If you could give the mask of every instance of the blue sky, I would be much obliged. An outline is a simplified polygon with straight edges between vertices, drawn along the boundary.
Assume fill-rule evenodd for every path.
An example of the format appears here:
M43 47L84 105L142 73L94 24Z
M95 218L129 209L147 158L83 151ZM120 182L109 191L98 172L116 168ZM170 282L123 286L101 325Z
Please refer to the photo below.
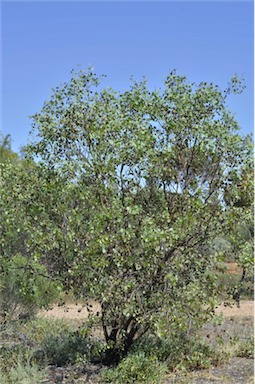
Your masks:
M168 73L175 68L181 74L186 74L190 81L198 82L202 81L213 82L224 88L234 72L244 77L247 88L244 94L229 98L229 106L235 114L243 133L253 132L253 87L254 83L253 60L253 1L204 1L195 2L191 1L168 1L92 2L83 1L77 2L46 1L42 2L2 1L2 124L1 131L12 136L14 150L18 150L20 146L26 144L31 126L31 122L28 116L40 110L44 102L51 94L50 89L69 79L71 69L80 65L84 70L92 64L97 74L107 74L103 84L121 90L128 88L131 76L140 81L145 74L151 87L160 87Z

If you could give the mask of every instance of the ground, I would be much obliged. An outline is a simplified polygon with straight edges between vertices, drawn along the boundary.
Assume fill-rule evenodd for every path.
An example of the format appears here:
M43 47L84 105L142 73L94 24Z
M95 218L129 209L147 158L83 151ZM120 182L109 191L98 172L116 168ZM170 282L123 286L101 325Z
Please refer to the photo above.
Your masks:
M207 370L195 371L183 374L177 373L170 374L166 377L165 384L249 384L253 383L254 364L253 359L238 357L233 357L229 363L218 367L213 367ZM236 337L240 337L245 340L245 338L251 336L253 327L254 311L254 301L242 301L238 308L235 304L231 307L222 305L218 307L216 312L219 318L222 317L221 323L214 325L209 324L205 326L201 332L209 338L213 344L215 339L220 337L222 340L222 348L226 348L226 345L231 345L231 340L235 340ZM48 380L41 384L53 384L57 383L68 384L76 384L89 383L94 384L98 382L98 372L101 368L95 365L89 364L82 368L73 369L72 367L66 368L49 367L49 373ZM48 311L41 312L38 316L61 318L75 321L83 319L87 317L88 313L86 308L79 304L70 304L62 307L56 306ZM98 311L100 308L96 303L92 303L94 311Z
M82 320L88 317L88 313L87 308L81 304L68 304L61 306L54 306L47 311L42 311L38 315L50 318L52 317L56 318L61 319L61 318L71 320ZM234 317L253 316L254 314L254 302L250 300L240 302L240 307L237 307L235 304L230 307L223 304L219 306L216 311L217 314L223 313L222 314L227 317L236 316ZM96 312L100 310L100 306L94 302L89 302L92 306L91 311Z

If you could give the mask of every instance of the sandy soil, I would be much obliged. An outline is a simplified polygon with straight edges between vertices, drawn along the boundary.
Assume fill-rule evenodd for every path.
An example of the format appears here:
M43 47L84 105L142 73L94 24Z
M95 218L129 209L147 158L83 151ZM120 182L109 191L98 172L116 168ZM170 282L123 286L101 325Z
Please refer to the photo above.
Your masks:
M90 301L89 303L89 307L79 304L68 304L64 306L62 306L54 305L51 310L43 311L39 312L39 316L43 316L44 317L49 318L53 317L58 319L77 320L82 320L87 318L90 312L91 313L96 313L100 311L100 306L97 302Z
M87 308L87 307L80 304L70 304L63 306L54 305L53 308L47 311L41 311L38 315L48 318L54 317L59 319L80 320L86 319L90 311L95 313L100 311L100 306L98 303L90 301L89 304L91 307ZM222 304L216 310L216 314L222 314L226 317L240 317L238 316L253 317L254 315L254 301L241 301L239 308L235 303L231 307L227 307Z
M182 375L181 373L175 374L168 374L164 383L167 384L222 384L249 384L253 383L253 359L233 357L228 363L218 367L212 367L207 370L202 370L190 372ZM217 308L216 313L221 314L225 317L224 323L212 329L211 325L204 331L212 337L217 336L217 334L222 335L227 338L239 332L250 335L250 325L254 316L254 301L242 301L238 308L234 303L231 308L221 305ZM75 371L76 367L65 367L49 366L49 375L47 380L42 384L53 384L57 383L66 384L71 384L75 383L80 384L86 383L99 384L99 374L101 367L90 364L83 366L81 371ZM38 315L48 318L68 319L76 324L80 321L87 318L90 311L96 312L101 310L99 304L95 302L89 302L89 307L78 304L72 304L61 306L55 305L51 310L43 311ZM232 321L234 317L236 321Z
M242 301L241 300L239 308L235 303L231 307L227 307L222 304L216 309L216 313L219 314L223 313L223 316L228 317L234 317L241 316L250 317L254 317L254 301Z

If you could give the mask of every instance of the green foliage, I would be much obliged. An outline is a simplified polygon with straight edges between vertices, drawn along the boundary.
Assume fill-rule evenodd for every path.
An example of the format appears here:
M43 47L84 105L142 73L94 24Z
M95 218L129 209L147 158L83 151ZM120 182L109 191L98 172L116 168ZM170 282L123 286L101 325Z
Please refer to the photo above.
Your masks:
M207 369L213 366L219 365L228 361L229 355L225 352L223 352L216 348L211 346L200 337L188 336L183 334L181 335L173 335L170 337L162 339L154 336L146 337L142 338L139 343L135 344L132 348L130 354L120 362L117 368L109 369L103 372L102 377L104 382L117 383L154 383L160 383L167 371L186 371L202 369Z
M41 176L39 169L33 161L22 159L16 154L11 151L11 143L10 135L2 137L0 145L0 180L1 190L0 211L0 252L1 272L0 295L0 321L5 323L10 320L33 316L38 308L45 306L50 302L57 299L62 284L56 280L53 281L45 265L39 256L40 252L39 247L34 247L33 242L33 234L43 222L37 223L37 210L41 208L36 193L38 189L43 188L45 181Z
M38 344L43 351L48 362L48 363L61 366L78 362L83 362L93 360L96 356L97 358L102 348L102 343L93 340L88 336L89 328L86 324L80 329L74 330L72 325L62 320L58 320L38 318L23 325L22 332Z
M15 383L24 384L30 384L41 383L46 377L46 371L39 368L35 365L25 365L18 363L12 368L11 368L9 372L0 372L0 379L2 384L17 384Z
M1 167L8 162L14 162L18 160L18 154L14 153L11 148L11 136L8 134L4 136L4 135L0 133L0 165Z
M9 347L5 347L5 346L1 347L1 370L9 371L13 366L18 363L21 364L26 364L30 362L31 357L31 353L28 347L19 344L15 345L15 343L13 346Z
M141 350L145 352L147 356L156 356L158 360L167 364L168 369L172 371L181 370L206 369L212 366L216 366L228 360L228 355L211 346L201 338L197 336L190 336L183 334L178 335L174 334L163 339L153 336L143 338L134 348L136 350Z
M226 292L235 299L237 298L245 300L253 300L254 296L254 273L247 273L244 280L242 280L242 274L238 274L218 273L217 276L218 277L217 282L219 289L223 290L223 292Z
M205 341L199 340L194 339L189 343L185 346L183 355L181 360L175 367L176 370L186 370L203 369L207 369L213 366L216 366L227 362L229 358L228 354L220 351L214 348L209 346ZM167 360L169 361L168 365L173 368L172 361Z
M33 339L35 343L41 345L47 337L51 337L55 338L63 334L69 334L73 332L73 325L61 319L49 319L39 316L33 319L22 323L21 325L20 332L26 335L29 339Z
M33 316L40 307L47 306L48 303L57 299L58 295L57 284L49 279L45 279L47 272L45 267L35 261L28 266L28 262L27 258L20 256L16 256L9 260L4 262L2 266L2 277L0 289L0 313L1 321L4 322L21 318L28 318Z
M231 212L230 219L226 228L226 238L231 246L229 252L232 256L232 260L234 260L247 271L252 271L254 263L254 168L253 159L251 159L244 165L240 173L236 171L230 176L231 180L231 184L225 187L224 197L227 204L232 207Z
M253 359L254 357L254 337L249 337L249 338L239 343L238 349L236 352L236 356L245 358L249 358Z
M231 90L231 86L224 92L216 85L204 83L194 84L174 71L169 74L162 90L148 91L146 81L133 83L128 91L120 93L111 90L97 90L100 80L93 71L72 73L71 80L55 89L50 99L44 103L41 111L32 116L34 139L26 149L27 163L32 165L26 169L9 163L2 169L1 186L3 191L0 203L1 223L1 257L6 267L17 257L26 257L26 271L34 270L37 262L45 267L44 279L53 279L57 286L72 290L77 295L93 298L101 305L100 319L105 340L108 346L104 354L104 363L111 364L126 356L133 343L149 331L156 332L159 337L166 337L168 331L178 334L199 326L211 316L220 296L215 273L221 254L213 248L214 239L222 235L227 227L232 232L237 223L244 219L246 211L251 212L249 204L242 208L233 203L236 193L230 193L227 201L228 190L235 190L239 179L250 185L249 169L252 155L251 138L238 135L238 125L227 106L227 96ZM242 250L242 266L250 265L250 245L240 239L236 247ZM232 82L234 92L238 90L239 84L235 76Z
M86 335L83 335L76 331L77 332L63 333L60 335L53 337L50 335L46 336L42 343L42 346L47 356L49 363L56 365L61 366L69 364L73 364L82 359L83 363L93 358L97 352L96 345L89 340Z
M12 347L6 347L2 346L0 352L0 375L1 383L6 384L13 384L17 383L28 384L32 384L41 382L46 376L46 371L44 368L44 366L36 364L34 360L34 351L29 348L22 345L15 345Z
M165 364L161 363L157 360L156 356L146 356L144 352L140 352L135 354L130 354L125 358L121 361L117 367L105 370L101 375L102 381L105 383L121 384L124 383L128 384L135 383L142 383L155 384L161 383L167 368Z

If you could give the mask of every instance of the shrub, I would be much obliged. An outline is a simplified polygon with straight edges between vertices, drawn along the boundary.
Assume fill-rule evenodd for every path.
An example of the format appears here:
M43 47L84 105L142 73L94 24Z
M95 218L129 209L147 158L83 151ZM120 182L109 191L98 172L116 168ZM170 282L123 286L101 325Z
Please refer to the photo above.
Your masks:
M98 355L101 349L101 344L96 341L92 341L88 336L89 326L85 324L82 329L74 330L72 325L62 320L58 320L38 318L23 325L23 332L33 339L42 349L44 351L49 363L61 366L68 364L72 364L78 361L87 361Z
M190 336L190 337L185 334L181 334L179 335L173 335L165 339L160 338L152 335L143 338L134 348L135 351L143 350L147 356L157 356L158 360L162 362L166 362L169 370L178 370L201 369L209 368L210 366L217 365L228 359L228 355L210 346L201 338Z
M20 344L15 345L3 346L2 346L0 350L0 359L1 371L3 371L7 372L13 367L18 364L25 364L30 361L31 355L29 348Z
M185 370L202 369L206 369L212 366L216 366L228 360L228 353L221 352L214 348L210 346L205 342L201 340L197 340L193 339L188 345L186 350L183 354L179 363L174 368L177 370ZM171 359L169 364L171 367Z
M250 337L246 340L241 342L240 343L237 350L236 355L238 357L250 358L253 359L254 357L254 337Z
M161 382L163 377L166 372L167 368L165 364L159 362L156 356L146 356L144 352L137 352L139 353L130 354L120 362L116 368L108 369L101 374L101 378L103 379L103 382L118 384L140 383L157 384Z
M7 262L3 262L3 271L1 275L0 296L1 307L0 308L0 318L3 323L12 320L28 318L32 318L40 307L46 306L58 298L59 292L57 288L57 284L46 278L40 275L46 274L45 268L40 264L35 262L26 269L28 261L26 257L16 256Z
M33 338L34 341L39 344L42 344L46 338L55 338L63 334L67 334L73 332L73 328L71 324L61 319L49 319L41 317L37 317L25 323L21 327L21 331L25 334L30 338Z
M42 381L46 374L45 367L45 361L38 361L36 354L36 351L25 346L18 344L20 345L14 345L11 347L2 346L0 353L0 382L3 384L31 384L38 383Z
M27 318L32 317L35 313L37 306L35 302L32 302L26 298L22 296L20 284L21 277L18 272L16 276L14 271L7 272L6 270L6 274L2 274L1 280L0 295L1 304L0 313L1 323L5 325L8 321L23 318Z
M38 368L36 365L23 365L19 363L18 363L13 367L11 368L9 372L0 372L0 380L2 384L33 384L42 382L44 378L45 380L46 375L46 371Z
M47 356L49 362L55 365L62 366L67 364L71 364L75 363L77 359L82 355L85 360L90 359L93 349L92 345L86 336L81 335L78 331L74 332L66 333L58 336L52 337L50 335L43 340L42 346Z
M254 274L249 272L246 277L242 284L240 284L241 280L241 274L235 274L219 273L218 276L217 282L218 286L226 292L227 292L235 299L238 297L242 299L251 300L253 300L254 294Z

